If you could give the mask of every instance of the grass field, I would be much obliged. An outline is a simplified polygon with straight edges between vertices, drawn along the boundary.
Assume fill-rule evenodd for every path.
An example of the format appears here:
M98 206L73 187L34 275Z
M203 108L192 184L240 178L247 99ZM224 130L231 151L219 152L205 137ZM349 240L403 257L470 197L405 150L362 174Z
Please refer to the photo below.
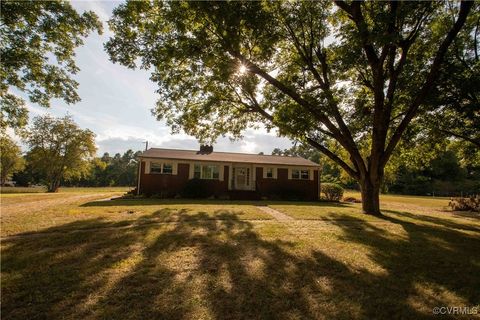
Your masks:
M20 194L29 193L42 193L46 192L47 188L43 187L9 187L1 186L0 189L0 194L11 194L22 193Z
M96 188L78 187L61 187L56 194L71 193L91 193L93 189L96 192L125 192L133 188L131 187L100 187ZM23 195L21 194L36 193L46 193L47 188L43 187L0 187L0 194L2 194L2 197L9 195L16 194Z
M450 198L446 197L434 197L402 195L380 195L381 200L385 203L405 203L411 205L421 205L422 207L439 208L445 208L448 204ZM354 197L361 200L361 196L359 192L350 190L345 192L344 197Z
M1 319L78 319L385 319L419 319L434 318L433 307L474 307L480 304L480 218L475 214L450 212L445 208L448 200L417 197L382 196L383 219L361 215L359 204L338 203L249 202L164 200L101 200L121 194L121 190L89 189L42 196L36 194L2 195L1 235L2 273ZM259 204L275 209L292 218L288 221L279 221L259 208ZM469 319L478 315L456 315L451 317Z

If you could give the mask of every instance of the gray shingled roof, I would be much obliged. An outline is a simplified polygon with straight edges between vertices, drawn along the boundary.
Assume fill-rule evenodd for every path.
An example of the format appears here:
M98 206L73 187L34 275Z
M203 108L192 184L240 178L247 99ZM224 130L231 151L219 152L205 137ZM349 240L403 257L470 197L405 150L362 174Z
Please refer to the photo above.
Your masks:
M299 157L288 156L266 155L220 152L214 152L207 154L201 154L196 150L160 149L162 148L150 148L142 153L139 157L146 158L156 158L180 160L199 161L222 162L245 163L271 165L281 165L311 167L318 167L320 165L309 160Z

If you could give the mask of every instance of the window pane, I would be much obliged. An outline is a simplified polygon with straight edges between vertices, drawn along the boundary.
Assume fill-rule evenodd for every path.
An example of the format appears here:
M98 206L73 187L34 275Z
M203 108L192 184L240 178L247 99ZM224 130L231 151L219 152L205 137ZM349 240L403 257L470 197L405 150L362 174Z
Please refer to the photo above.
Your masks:
M161 173L161 164L162 163L152 162L150 164L150 172L153 173Z
M201 178L201 166L199 165L194 165L194 178L198 178L197 179Z
M219 167L217 166L212 166L213 176L212 178L215 179L219 179Z
M212 166L210 166L204 165L206 166L202 166L202 179L212 179L213 169L212 171Z
M302 170L301 173L301 179L305 179L308 180L309 178L309 170Z
M173 168L172 164L164 164L163 167L163 173L166 174L172 174L173 170Z
M213 165L194 165L194 178L207 179L219 179L219 166Z
M292 172L292 178L295 179L299 179L300 177L300 171L295 169L293 169Z
M273 168L267 168L266 171L266 177L269 178L273 178Z

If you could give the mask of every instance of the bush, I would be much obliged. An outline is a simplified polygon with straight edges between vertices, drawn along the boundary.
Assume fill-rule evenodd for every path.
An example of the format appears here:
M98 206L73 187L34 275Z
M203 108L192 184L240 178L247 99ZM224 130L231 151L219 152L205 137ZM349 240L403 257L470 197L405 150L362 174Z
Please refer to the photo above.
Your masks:
M305 200L305 196L302 191L295 188L287 187L280 187L276 189L276 194L280 199L281 200L294 201Z
M455 211L473 211L480 212L480 196L476 195L478 196L474 196L467 198L452 198L450 202L449 203L449 207L450 207Z
M174 198L175 194L169 191L163 190L158 191L160 192L150 195L151 198L162 199L167 199Z
M214 193L212 190L211 186L208 185L208 181L199 179L190 179L186 184L181 193L182 198L198 199L203 198L208 198L214 195Z
M357 199L354 197L347 197L343 198L343 201L346 202L357 203L361 203L362 201L358 199Z
M284 186L279 186L271 190L270 189L268 193L262 193L260 199L264 198L264 200L270 200L275 201L279 200L286 201L303 201L308 199L307 197L302 191L295 188L288 187Z
M330 201L339 201L343 196L344 190L340 185L333 183L322 183L321 186L321 193L323 193L326 199Z

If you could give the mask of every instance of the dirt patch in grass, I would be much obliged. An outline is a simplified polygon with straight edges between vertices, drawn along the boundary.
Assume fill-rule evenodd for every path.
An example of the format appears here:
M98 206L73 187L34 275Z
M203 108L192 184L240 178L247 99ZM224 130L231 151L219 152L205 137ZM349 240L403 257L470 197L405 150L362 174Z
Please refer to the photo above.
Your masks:
M295 219L279 211L269 207L265 206L257 206L258 209L268 214L278 221L283 221L285 222L294 220Z

